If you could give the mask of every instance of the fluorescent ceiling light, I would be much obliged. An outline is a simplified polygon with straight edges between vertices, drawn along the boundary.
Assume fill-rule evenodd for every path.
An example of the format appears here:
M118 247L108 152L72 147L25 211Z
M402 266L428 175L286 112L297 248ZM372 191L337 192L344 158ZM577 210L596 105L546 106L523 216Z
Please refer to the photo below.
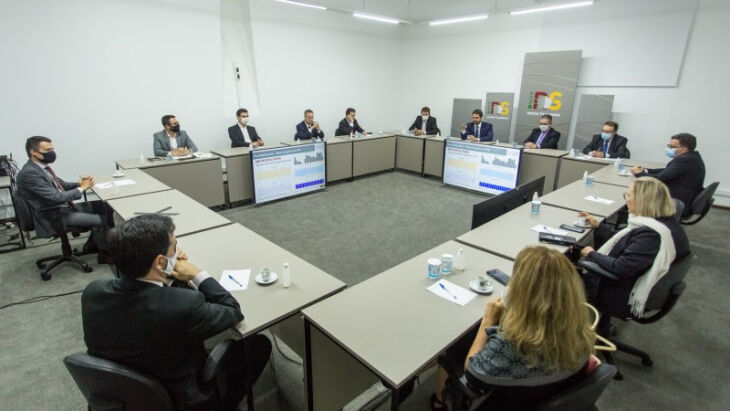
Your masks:
M356 12L352 14L355 17L365 19L377 21L392 24L399 24L400 20L395 19L387 17L378 16L374 15L366 14Z
M431 21L429 25L433 26L451 24L457 23L474 21L479 20L483 20L488 18L488 15L484 14L479 15L469 16L464 17L448 19L443 19Z
M543 7L522 10L516 11L512 11L508 14L512 15L516 15L540 12L558 10L571 8L592 5L595 1L582 1L584 2L571 3L559 5Z
M288 4L306 7L312 8L320 10L327 10L327 7L322 6L313 4L304 3L296 1L288 0L274 0L276 1Z

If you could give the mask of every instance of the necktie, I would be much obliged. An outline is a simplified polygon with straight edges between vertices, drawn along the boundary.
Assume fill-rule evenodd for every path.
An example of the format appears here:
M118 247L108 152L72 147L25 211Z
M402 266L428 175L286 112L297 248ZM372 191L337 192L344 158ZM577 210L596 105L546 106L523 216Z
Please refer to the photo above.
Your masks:
M606 140L603 144L603 151L604 155L606 155L608 150L608 146L609 142L607 141Z
M543 141L546 136L547 132L542 132L540 135L536 144L540 148Z
M475 125L476 133L476 137L479 138L480 136L479 137L480 131L480 125Z
M44 169L51 175L54 185L59 191L59 192L63 192L66 190L64 190L60 180L50 166L45 166ZM75 210L76 208L73 202L68 202L68 204L71 208Z

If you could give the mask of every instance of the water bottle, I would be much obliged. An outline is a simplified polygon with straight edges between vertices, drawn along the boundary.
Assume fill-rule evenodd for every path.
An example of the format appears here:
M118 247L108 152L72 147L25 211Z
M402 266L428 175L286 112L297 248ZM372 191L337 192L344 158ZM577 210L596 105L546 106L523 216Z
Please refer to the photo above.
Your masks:
M291 282L291 275L290 268L288 263L284 263L282 269L282 285L284 288L288 288L290 286Z
M541 203L541 201L539 197L537 192L534 192L532 201L531 206L531 215L535 215L539 214Z
M169 161L173 161L173 157L171 153L172 152L168 152L166 157L166 161L171 162Z
M584 171L583 179L585 182L586 186L592 186L593 180L593 176L590 176L587 171Z
M571 157L576 157L576 152L574 148L571 148L569 155Z
M499 145L500 143L499 139L496 139L495 141L495 145Z
M624 160L620 158L617 158L616 161L616 165L619 173L622 173L624 170L625 169Z
M144 163L146 162L146 158L144 154L140 154L139 158L140 162Z
M454 258L453 265L454 263L454 270L457 271L463 271L465 268L465 257L463 248L459 248Z

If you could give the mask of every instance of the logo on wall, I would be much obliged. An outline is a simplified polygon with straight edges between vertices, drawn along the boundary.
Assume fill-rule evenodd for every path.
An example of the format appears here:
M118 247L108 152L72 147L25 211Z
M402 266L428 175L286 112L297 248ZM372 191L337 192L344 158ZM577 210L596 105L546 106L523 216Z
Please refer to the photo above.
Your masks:
M509 106L510 102L503 102L493 101L490 103L490 107L489 114L498 114L503 116L507 116L508 115L510 111Z
M554 111L559 111L562 106L562 102L558 98L562 97L562 93L558 91L553 92L549 94L543 91L535 91L530 93L530 97L528 105L528 109L537 110L542 109ZM542 105L539 105L540 99L542 96Z

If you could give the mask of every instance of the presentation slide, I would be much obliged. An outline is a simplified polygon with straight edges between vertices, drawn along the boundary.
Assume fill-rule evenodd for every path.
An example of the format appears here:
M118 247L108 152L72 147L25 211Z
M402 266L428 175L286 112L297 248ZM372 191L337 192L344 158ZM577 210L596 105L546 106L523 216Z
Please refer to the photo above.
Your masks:
M326 164L325 159L325 143L319 142L287 147L251 150L251 155L255 203L261 203L280 199L322 189L325 185Z
M445 149L444 160L443 183L496 195L510 190L516 187L518 179L518 172L522 150L475 143L447 140Z

